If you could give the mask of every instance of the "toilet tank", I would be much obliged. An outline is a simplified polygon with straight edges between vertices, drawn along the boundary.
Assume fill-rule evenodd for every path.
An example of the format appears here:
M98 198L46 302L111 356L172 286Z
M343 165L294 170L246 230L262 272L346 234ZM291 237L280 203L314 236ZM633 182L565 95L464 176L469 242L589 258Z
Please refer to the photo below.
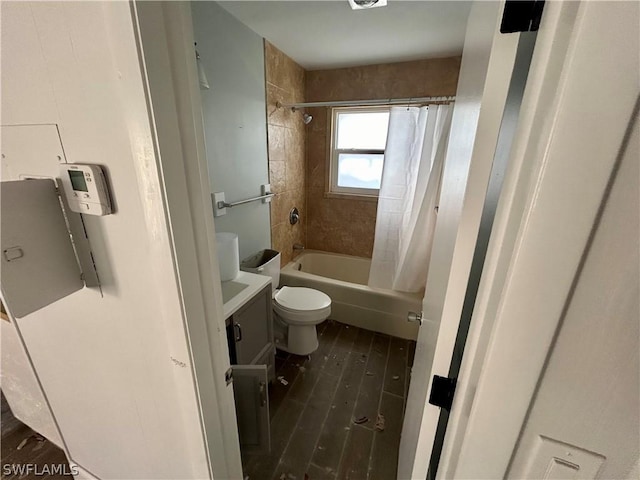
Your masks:
M280 266L281 256L280 252L270 249L266 249L242 260L240 267L242 271L270 276L272 280L272 286L274 293L279 284L280 274Z

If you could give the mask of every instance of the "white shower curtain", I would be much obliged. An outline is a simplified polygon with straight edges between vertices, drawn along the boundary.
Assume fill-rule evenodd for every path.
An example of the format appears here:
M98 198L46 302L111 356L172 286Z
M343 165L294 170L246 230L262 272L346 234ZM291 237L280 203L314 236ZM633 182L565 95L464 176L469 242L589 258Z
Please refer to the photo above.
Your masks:
M425 287L437 212L436 208L439 195L440 179L447 147L453 105L433 105L426 107L395 107L391 109L381 185L379 195L373 253L369 281L369 286L407 292L417 292Z

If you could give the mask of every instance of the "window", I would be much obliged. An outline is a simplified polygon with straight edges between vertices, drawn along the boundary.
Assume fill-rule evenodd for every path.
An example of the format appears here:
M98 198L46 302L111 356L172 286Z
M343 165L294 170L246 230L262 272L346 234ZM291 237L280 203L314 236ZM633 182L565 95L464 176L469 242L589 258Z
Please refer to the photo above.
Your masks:
M380 188L386 143L389 117L389 107L333 108L331 131L330 175L329 191L332 193L377 196Z

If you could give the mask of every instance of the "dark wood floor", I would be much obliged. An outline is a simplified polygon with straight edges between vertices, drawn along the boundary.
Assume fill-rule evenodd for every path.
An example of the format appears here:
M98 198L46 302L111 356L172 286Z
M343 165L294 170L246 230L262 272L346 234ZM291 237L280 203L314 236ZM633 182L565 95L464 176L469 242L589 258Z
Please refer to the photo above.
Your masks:
M278 352L276 359L276 375L286 381L286 385L278 379L270 386L271 454L244 458L245 474L252 480L321 480L325 479L390 480L396 478L397 458L410 368L415 350L415 342L400 339L345 325L329 320L318 326L319 349L307 358Z
M65 479L73 478L64 452L54 444L38 434L14 417L4 396L1 394L1 459L2 466L1 479L31 479L36 478L44 480ZM69 474L67 475L46 474L55 471Z

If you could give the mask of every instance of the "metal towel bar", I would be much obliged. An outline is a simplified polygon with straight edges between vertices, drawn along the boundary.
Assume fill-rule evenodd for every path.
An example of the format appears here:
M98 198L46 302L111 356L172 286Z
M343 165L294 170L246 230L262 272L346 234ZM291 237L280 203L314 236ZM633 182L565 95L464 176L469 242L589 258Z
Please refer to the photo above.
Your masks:
M233 202L228 203L224 201L218 201L217 206L219 209L224 208L228 208L244 204L251 202L265 199L272 198L276 194L268 192L263 195L243 200L239 201Z

